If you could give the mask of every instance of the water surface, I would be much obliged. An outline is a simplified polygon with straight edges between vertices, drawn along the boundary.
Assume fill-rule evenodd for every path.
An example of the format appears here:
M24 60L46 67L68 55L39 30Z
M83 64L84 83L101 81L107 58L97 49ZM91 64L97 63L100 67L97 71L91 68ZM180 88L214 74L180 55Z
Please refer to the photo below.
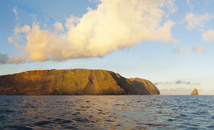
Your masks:
M104 129L128 129L132 130L145 129L153 130L166 129L214 129L214 96L0 96L0 129L16 130L49 129Z

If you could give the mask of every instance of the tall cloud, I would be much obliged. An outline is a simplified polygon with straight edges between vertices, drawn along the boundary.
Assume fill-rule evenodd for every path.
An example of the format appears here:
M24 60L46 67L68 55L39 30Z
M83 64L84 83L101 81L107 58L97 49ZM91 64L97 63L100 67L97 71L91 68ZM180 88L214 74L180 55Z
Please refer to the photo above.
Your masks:
M41 29L40 25L35 23L32 26L29 32L26 33L27 44L26 45L26 53L29 60L34 61L48 61L46 60L63 61L69 59L77 58L98 57L111 53L119 49L127 48L135 45L143 41L160 41L169 43L173 43L178 42L172 36L170 30L174 24L171 20L166 20L169 13L167 13L164 11L173 12L174 10L174 6L173 4L174 0L105 0L100 0L100 3L97 7L97 9L88 8L88 12L80 18L72 16L66 19L65 27L69 30L66 32L64 32L64 27L61 23L57 22L54 24L55 28L55 32L51 32L50 30L45 30Z

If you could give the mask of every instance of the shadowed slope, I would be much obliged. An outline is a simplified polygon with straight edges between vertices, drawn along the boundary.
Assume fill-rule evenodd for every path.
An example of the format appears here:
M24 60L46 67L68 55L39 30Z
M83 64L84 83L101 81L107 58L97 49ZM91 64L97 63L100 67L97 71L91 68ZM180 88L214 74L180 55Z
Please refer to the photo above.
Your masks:
M17 74L0 76L0 94L9 95L112 95L132 94L147 95L153 94L156 95L160 93L151 92L155 87L151 82L146 80L142 83L137 80L131 80L127 79L116 73L110 71L102 70L98 70L76 69L70 70L42 70L30 71Z
M158 89L151 81L143 79L137 78L131 78L129 79L131 82L131 84L134 89L135 89L137 94L141 94L142 93L145 95L160 95L160 91Z

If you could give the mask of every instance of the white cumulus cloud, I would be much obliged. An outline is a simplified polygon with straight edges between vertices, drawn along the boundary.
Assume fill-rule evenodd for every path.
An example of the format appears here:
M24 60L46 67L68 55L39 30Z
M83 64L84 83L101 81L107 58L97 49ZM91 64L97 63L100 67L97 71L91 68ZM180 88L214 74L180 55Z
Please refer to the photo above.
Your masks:
M30 61L45 61L49 60L58 61L63 61L69 59L79 58L98 57L111 53L117 50L126 48L131 47L143 41L160 41L169 43L173 43L178 42L172 36L171 29L174 24L174 22L167 20L168 12L174 12L175 9L173 4L174 0L100 0L100 3L95 10L88 8L88 12L80 18L72 16L70 18L66 18L65 26L68 31L64 32L64 28L62 24L58 22L54 23L55 31L54 33L49 30L45 30L41 29L40 25L35 23L33 24L31 29L27 31L14 31L19 33L26 32L26 37L27 41L25 49L27 56Z

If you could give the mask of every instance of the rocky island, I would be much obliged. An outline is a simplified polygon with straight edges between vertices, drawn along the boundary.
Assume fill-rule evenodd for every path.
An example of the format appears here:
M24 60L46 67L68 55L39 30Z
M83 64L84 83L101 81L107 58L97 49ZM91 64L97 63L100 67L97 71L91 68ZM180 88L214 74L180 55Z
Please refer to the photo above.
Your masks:
M192 91L191 95L199 95L197 89L196 88Z
M148 80L137 78L133 78L129 79L121 76L120 74L112 72L113 71L99 70L77 69L71 69L69 70L41 70L29 71L16 74L6 75L0 76L0 95L159 95L160 93L157 87L153 83Z

